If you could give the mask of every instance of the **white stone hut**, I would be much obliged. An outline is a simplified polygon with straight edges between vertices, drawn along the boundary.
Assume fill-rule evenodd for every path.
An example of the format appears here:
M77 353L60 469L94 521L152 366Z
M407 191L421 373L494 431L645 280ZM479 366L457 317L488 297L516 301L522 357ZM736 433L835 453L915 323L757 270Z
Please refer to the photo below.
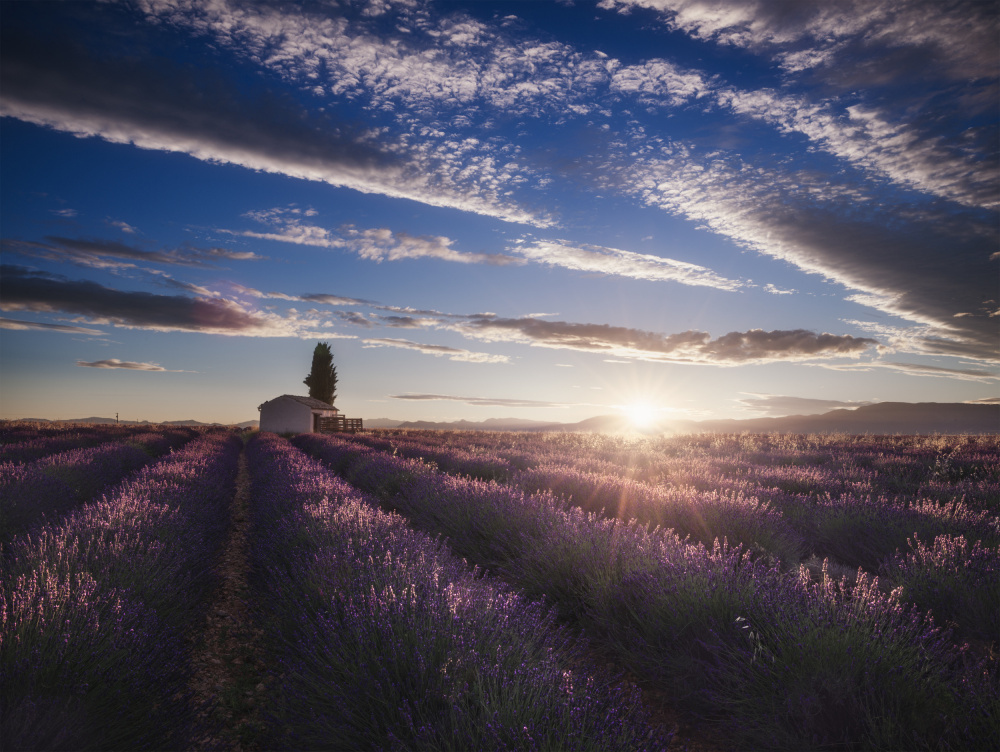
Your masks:
M332 405L310 397L289 395L283 395L259 405L260 417L260 430L278 433L312 433L320 431L320 421L329 418L337 418L340 412Z

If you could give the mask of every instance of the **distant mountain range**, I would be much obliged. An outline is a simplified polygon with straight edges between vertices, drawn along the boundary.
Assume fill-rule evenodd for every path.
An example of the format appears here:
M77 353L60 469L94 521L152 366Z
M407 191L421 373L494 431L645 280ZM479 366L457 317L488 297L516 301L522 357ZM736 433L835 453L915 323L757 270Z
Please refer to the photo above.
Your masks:
M618 415L598 416L575 423L560 423L513 418L493 418L482 421L463 420L450 422L401 421L384 418L364 419L365 428L401 428L435 430L526 431L589 432L598 433L643 433L647 434L704 432L898 434L1000 434L1000 404L932 403L883 402L848 410L840 409L817 415L797 415L767 418L691 421L664 421L648 428L638 429L626 417ZM91 417L59 421L32 419L40 422L87 423L116 423L112 418ZM166 422L159 425L190 426L220 426L224 424L184 420ZM260 421L252 420L232 425L242 428L257 428ZM119 421L129 425L145 424L149 421Z
M635 432L651 434L704 432L900 434L1000 434L1000 404L932 403L884 402L851 409L840 409L817 415L797 415L767 418L691 421L665 421L644 429L636 429L626 417L615 415L599 416L575 423L556 423L515 419L492 419L481 421L430 422L426 421L404 422L385 419L365 420L366 428L404 428L442 430L552 431L610 433Z
M396 421L388 419L364 420L365 428L397 428L440 430L532 431L561 430L558 426L569 425L542 421L513 418L492 418L476 422L464 420L448 422L412 421Z
M143 425L188 426L214 426L218 427L225 426L233 426L241 428L255 428L259 426L259 420L246 421L236 424L206 423L194 420L167 421L160 423L144 420L123 420L117 421L113 418L98 417L53 420L47 419L31 418L19 419L27 421L43 423L47 422L58 423L102 424Z

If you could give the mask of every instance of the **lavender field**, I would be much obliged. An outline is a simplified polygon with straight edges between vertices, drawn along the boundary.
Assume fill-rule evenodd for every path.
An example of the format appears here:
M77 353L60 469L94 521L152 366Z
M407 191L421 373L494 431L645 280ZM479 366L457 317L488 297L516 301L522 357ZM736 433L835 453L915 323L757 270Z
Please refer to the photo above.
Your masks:
M580 434L380 431L355 436L246 434L226 430L92 427L56 431L0 425L0 719L0 747L6 749L311 749L462 750L991 749L1000 743L1000 448L995 437L935 437L708 434L659 438Z

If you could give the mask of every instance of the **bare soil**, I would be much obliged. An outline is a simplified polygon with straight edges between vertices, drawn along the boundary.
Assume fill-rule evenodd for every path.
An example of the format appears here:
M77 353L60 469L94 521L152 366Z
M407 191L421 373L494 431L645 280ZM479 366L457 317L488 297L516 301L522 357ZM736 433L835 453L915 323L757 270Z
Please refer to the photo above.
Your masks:
M270 679L265 669L265 657L260 646L262 631L252 627L247 603L248 587L249 476L245 452L240 455L235 494L230 509L230 529L216 571L220 583L210 600L201 634L192 635L194 672L190 686L201 706L203 719L208 727L219 729L198 741L198 747L245 752L259 751L261 730L260 709L268 695Z

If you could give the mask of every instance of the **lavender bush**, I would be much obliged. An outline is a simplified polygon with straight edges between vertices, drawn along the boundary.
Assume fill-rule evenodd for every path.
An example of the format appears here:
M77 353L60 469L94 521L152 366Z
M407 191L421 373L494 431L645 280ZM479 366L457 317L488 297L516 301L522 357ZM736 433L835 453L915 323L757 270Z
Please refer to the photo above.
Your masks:
M95 749L180 748L191 744L192 708L185 687L188 675L183 634L197 619L203 595L212 582L211 567L225 528L228 502L231 498L240 443L235 437L218 434L204 437L164 461L146 468L106 498L69 514L61 525L46 525L11 542L0 585L0 717L0 745L5 749Z
M977 541L971 545L963 536L939 535L928 545L916 535L908 541L909 551L899 553L883 567L887 581L900 589L901 598L935 614L939 620L953 623L962 636L1000 646L1000 546L988 547Z
M95 431L77 431L45 436L39 435L29 439L12 443L6 443L0 446L0 463L12 463L21 464L34 461L49 455L69 450L90 447L113 439L105 434Z
M432 539L407 527L401 517L380 512L364 497L283 441L266 435L251 442L250 455L254 468L255 528L270 535L256 535L255 561L262 578L270 638L286 678L283 703L275 716L282 730L278 743L294 749L331 748L469 750L533 749L626 750L655 748L657 741L642 720L636 696L611 688L609 678L586 666L579 644L554 625L550 614L507 588L481 578Z
M0 542L8 540L12 535L45 518L51 518L74 506L90 500L151 460L188 440L191 434L180 430L161 433L142 432L125 441L108 442L92 448L73 449L49 456L27 465L10 463L0 464Z
M653 438L559 434L503 434L480 432L428 432L393 430L363 440L367 445L432 462L441 469L487 479L511 479L509 458L531 456L524 478L535 476L534 489L544 487L538 476L545 475L565 487L573 473L599 475L606 491L590 509L618 506L612 486L641 482L677 495L699 493L742 497L778 511L806 544L803 553L835 558L842 565L865 568L872 574L915 533L927 539L943 534L958 535L990 545L1000 544L1000 447L992 437L801 436L732 434ZM712 537L680 524L676 527L711 545ZM542 472L541 467L567 468L564 473ZM729 541L753 542L734 533ZM574 497L587 498L585 488ZM476 464L488 469L477 474Z
M1000 545L1000 519L984 511L973 511L959 499L943 504L927 500L908 501L883 497L857 497L846 495L836 499L823 499L816 502L806 523L811 529L805 535L816 551L833 557L845 564L861 567L875 573L883 563L913 535L933 540L937 535L963 535L987 545Z
M402 456L420 460L446 472L464 475L481 480L507 482L530 493L549 491L586 510L625 520L636 519L642 523L671 529L681 536L688 536L711 547L716 539L745 544L748 548L796 566L804 553L804 539L782 519L782 515L767 504L739 492L698 491L688 486L653 486L611 473L586 472L569 465L539 464L532 468L519 471L508 461L486 452L470 452L460 449L437 446L435 441L406 440L392 442L364 437L359 440L365 446L390 450Z
M530 594L548 596L563 616L599 635L629 668L666 687L693 712L724 727L742 747L797 749L974 748L987 747L1000 735L1000 709L996 671L968 656L923 616L898 604L898 594L884 595L875 581L862 574L853 586L826 578L816 585L806 576L794 576L750 558L741 548L691 546L672 536L562 506L552 496L524 494L508 487L440 475L424 465L359 447L344 438L303 436L296 443L341 469L349 480L404 513L418 528L447 537L454 551L504 577Z

